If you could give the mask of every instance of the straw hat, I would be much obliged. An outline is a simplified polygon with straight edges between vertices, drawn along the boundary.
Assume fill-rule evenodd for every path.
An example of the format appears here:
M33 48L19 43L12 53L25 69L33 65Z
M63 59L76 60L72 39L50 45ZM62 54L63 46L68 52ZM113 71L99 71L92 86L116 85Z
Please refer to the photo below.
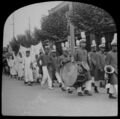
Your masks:
M113 41L112 39L111 45L117 45L117 33L115 33L114 36Z
M96 44L95 40L92 40L92 42L91 47L95 47L96 45Z

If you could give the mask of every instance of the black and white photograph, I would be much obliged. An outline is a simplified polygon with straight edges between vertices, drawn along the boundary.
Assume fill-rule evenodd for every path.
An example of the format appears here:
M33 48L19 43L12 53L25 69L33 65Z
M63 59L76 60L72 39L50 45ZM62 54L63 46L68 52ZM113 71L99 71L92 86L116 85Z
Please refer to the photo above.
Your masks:
M8 16L4 24L3 36L2 67L2 79L1 110L3 116L53 116L64 117L71 116L75 117L80 116L84 117L95 116L118 116L118 70L117 39L118 35L115 21L111 14L104 9L88 3L67 1L48 1L46 2L41 2L27 5L17 9Z

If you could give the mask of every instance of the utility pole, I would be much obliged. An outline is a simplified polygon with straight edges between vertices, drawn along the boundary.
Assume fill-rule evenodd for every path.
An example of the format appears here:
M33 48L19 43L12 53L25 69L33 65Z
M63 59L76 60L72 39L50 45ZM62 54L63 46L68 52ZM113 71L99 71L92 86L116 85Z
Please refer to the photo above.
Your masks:
M75 48L75 40L74 31L74 27L70 20L69 19L70 31L70 48L71 46L70 50L71 48L71 52L72 58L74 56ZM73 13L73 3L71 2L69 2L69 15Z
M29 19L29 37L31 41L31 37L30 26L30 16Z
M14 21L14 13L13 15L13 39L15 36L15 32Z

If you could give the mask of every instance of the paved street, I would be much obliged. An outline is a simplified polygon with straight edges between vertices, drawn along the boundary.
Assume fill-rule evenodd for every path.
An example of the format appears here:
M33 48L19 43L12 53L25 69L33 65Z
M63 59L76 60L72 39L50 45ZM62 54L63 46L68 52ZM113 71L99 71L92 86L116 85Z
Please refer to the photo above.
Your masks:
M20 81L12 79L11 79L5 76L3 76L2 81L2 114L5 115L22 115L42 116L113 116L117 115L117 100L113 100L109 99L104 89L100 89L101 93L97 94L94 93L93 96L90 96L78 97L75 92L72 94L68 94L64 92L63 92L58 88L53 89L55 90L50 90L46 88L44 89L41 88L39 84L34 84L34 86L25 86L23 82L24 81Z

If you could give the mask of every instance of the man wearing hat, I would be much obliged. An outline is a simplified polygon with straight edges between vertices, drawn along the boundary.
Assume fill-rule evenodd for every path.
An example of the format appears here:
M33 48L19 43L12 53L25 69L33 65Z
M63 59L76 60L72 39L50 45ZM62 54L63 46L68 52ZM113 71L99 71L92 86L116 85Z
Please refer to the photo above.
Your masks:
M117 34L115 34L112 43L111 41L112 50L108 52L107 56L106 57L106 65L111 65L114 69L115 70L113 74L112 73L112 78L110 80L110 85L109 98L114 99L116 99L118 94L118 69L117 65L118 67L117 60Z
M17 58L17 62L18 66L17 64L18 74L18 80L22 80L24 73L24 67L22 55L19 51Z
M86 44L86 39L81 39L80 42L80 46L77 50L76 48L75 56L75 60L77 61L84 62L87 67L86 72L86 74L88 81L85 82L85 87L84 94L87 95L91 96L92 95L91 92L91 80L90 69L88 65L88 54L86 48L85 50ZM78 95L81 96L83 95L83 91L81 89L81 87L77 89Z
M51 60L50 56L49 55L49 48L47 45L45 48L45 53L44 54L40 54L42 55L38 58L37 62L41 63L40 62L42 63L42 71L43 75L41 83L42 88L43 86L44 85L46 81L48 81L48 85L49 89L53 89L52 84L52 80L49 73L48 68L51 63L52 63Z
M56 48L52 50L52 58L53 64L52 62L54 69L54 74L58 82L60 87L64 87L64 84L60 76L60 59L57 55L56 57Z
M105 82L104 77L104 73L105 59L106 57L105 52L105 42L103 42L103 38L102 37L102 42L99 46L99 50L100 49L97 53L96 62L97 67L96 65L95 76L95 80L100 82L100 87L104 87ZM105 41L105 38L104 39Z
M97 84L96 86L95 75L95 71L97 66L96 65L96 56L97 58L96 45L95 40L93 40L91 46L91 50L88 54L89 61L90 65L90 70L92 78L92 82L93 80L92 85L93 86L96 93L100 92L98 90Z

